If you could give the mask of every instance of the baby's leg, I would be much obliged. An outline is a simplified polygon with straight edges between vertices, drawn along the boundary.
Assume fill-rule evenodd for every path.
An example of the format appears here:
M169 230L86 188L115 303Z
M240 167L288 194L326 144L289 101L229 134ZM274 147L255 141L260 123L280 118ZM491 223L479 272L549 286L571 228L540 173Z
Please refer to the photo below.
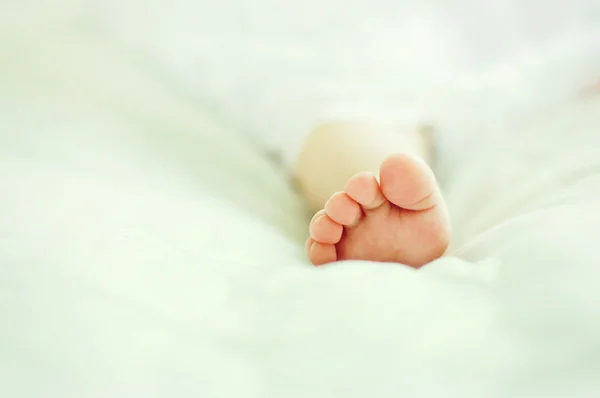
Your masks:
M400 131L392 126L372 123L333 123L321 125L310 133L306 140L295 165L294 170L295 179L305 198L313 211L321 209L332 194L343 189L350 177L359 172L367 172L378 173L380 164L387 156L401 152L421 159L430 165L432 158L431 153L432 143L430 129L426 127L413 131Z
M332 124L321 126L312 133L299 157L295 170L296 180L312 207L324 209L317 212L311 223L307 248L309 259L316 265L340 260L351 259L398 262L417 267L421 266L441 256L447 249L450 237L450 226L444 202L433 173L426 162L431 159L429 150L431 146L424 131L403 134L383 126L371 124ZM372 173L379 170L379 182Z

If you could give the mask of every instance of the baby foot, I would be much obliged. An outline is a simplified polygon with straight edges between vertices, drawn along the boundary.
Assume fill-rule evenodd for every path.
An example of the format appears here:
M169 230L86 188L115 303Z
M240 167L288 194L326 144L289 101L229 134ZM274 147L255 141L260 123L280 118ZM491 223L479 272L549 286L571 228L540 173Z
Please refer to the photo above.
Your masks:
M310 224L310 236L306 244L309 259L315 266L342 260L364 260L384 262L397 262L418 268L442 256L448 246L450 238L450 225L447 210L432 171L423 161L404 154L398 154L386 158L380 168L380 184L371 173L361 173L354 176L348 181L345 191L334 194L327 202L324 209L316 213Z

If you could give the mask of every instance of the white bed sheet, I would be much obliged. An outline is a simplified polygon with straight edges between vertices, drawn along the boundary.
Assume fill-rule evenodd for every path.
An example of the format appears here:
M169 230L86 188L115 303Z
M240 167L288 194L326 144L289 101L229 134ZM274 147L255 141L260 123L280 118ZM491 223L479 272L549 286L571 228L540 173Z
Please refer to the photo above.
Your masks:
M439 397L595 396L598 390L600 311L598 256L595 246L599 194L597 144L600 104L597 100L555 111L553 117L513 127L515 134L482 141L460 162L450 158L455 178L448 180L448 199L458 226L455 248L457 256L444 258L417 272L400 265L350 262L317 269L306 264L301 241L306 224L301 204L283 177L231 129L208 114L204 108L155 75L151 65L132 58L92 31L68 23L59 15L45 15L27 30L2 23L1 47L16 55L0 65L0 176L1 180L0 257L2 288L0 292L0 395L15 397L56 396L348 397L381 396ZM482 165L492 165L492 178L487 178Z
M600 3L596 0L558 1L526 0L447 1L443 0L306 0L289 2L282 6L280 0L172 0L149 3L143 0L108 0L100 2L83 1L91 6L80 12L102 33L120 43L129 51L143 54L183 89L204 100L255 140L271 150L280 152L287 163L292 163L305 134L319 121L341 118L345 119L376 118L412 128L423 121L449 125L479 122L491 123L507 116L558 102L598 76L600 68Z

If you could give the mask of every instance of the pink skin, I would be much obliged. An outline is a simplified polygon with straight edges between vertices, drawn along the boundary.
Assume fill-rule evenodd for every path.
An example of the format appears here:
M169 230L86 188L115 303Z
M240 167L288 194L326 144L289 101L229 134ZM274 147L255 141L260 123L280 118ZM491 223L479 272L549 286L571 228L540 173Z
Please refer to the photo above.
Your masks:
M398 154L386 158L380 167L380 184L371 173L360 173L350 178L344 191L336 193L329 199L324 208L315 214L309 228L310 237L305 244L309 260L316 266L343 260L363 260L383 262L396 262L418 268L442 256L448 246L450 238L450 226L447 211L432 171L422 160L403 154Z
M381 165L379 182L371 173L359 173L350 178L343 192L338 192L331 196L322 210L316 213L309 226L310 236L306 243L307 256L315 266L345 260L362 260L382 262L395 262L418 268L442 256L448 248L451 233L448 213L441 193L430 168L421 160L405 154L398 154L386 158ZM600 79L580 92L583 98L600 95Z

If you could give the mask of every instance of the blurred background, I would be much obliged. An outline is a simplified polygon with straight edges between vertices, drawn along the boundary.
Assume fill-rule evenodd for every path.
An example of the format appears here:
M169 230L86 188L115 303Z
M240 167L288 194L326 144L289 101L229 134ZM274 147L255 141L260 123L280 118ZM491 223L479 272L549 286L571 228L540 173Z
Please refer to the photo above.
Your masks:
M4 38L3 63L9 63L28 50L13 37L38 34L36 45L57 35L84 35L114 46L123 54L151 67L157 77L177 86L227 122L238 126L266 145L276 148L297 146L298 137L319 118L346 117L374 117L405 121L427 118L449 123L464 120L499 118L563 99L577 88L600 75L600 3L596 0L488 0L484 1L444 0L309 0L297 1L259 0L175 0L150 2L137 0L116 1L72 0L23 1L9 0L0 6Z
M571 99L582 86L600 77L600 1L594 0L45 0L1 0L0 5L0 262L3 267L0 294L0 390L32 392L28 396L228 396L290 396L290 385L309 396L386 396L389 384L411 382L417 392L438 390L427 396L449 396L445 382L456 379L470 390L496 379L491 390L506 398L514 383L547 384L545 379L586 378L597 384L597 367L587 367L597 349L597 260L586 237L594 237L596 208L585 207L597 197L595 121L585 118L573 129L574 117L545 118L548 125L556 124L543 167L523 178L524 165L503 154L549 138L544 125L525 136L518 128L512 141L501 138L460 166L461 182L452 187L450 207L464 225L454 235L463 242L494 225L507 212L530 207L539 193L544 205L553 170L559 170L566 199L586 206L559 208L556 219L537 212L533 233L518 223L473 244L468 260L478 261L496 238L509 266L504 274L505 324L490 322L488 297L461 293L472 281L489 280L487 267L473 275L456 268L459 277L438 295L428 293L443 287L393 267L382 273L352 267L346 278L338 271L317 274L306 268L304 245L307 219L302 201L289 186L287 175L254 150L275 151L291 162L304 136L319 120L335 118L375 118L408 124L426 120L448 127L442 138L453 140L460 131L482 123L481 138L487 140L496 125ZM565 131L586 140L580 152L563 153ZM492 171L484 169L489 153L505 159ZM332 394L331 385L347 386L348 381L361 387ZM578 225L588 225L567 245L563 244ZM572 196L569 183L587 178ZM439 375L442 383L430 383L430 375ZM479 363L480 355L499 359ZM549 272L539 271L546 260Z

